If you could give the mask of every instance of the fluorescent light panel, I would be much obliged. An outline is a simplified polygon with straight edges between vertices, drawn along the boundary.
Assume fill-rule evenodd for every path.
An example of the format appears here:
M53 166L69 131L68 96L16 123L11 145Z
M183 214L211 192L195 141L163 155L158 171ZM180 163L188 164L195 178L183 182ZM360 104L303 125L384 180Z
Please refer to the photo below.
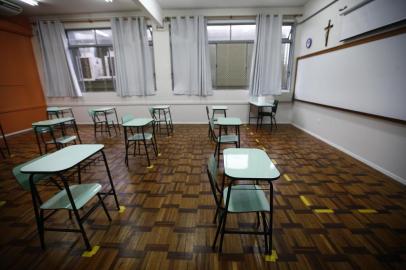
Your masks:
M23 2L32 6L37 6L38 5L38 1L34 0L18 0L22 2Z

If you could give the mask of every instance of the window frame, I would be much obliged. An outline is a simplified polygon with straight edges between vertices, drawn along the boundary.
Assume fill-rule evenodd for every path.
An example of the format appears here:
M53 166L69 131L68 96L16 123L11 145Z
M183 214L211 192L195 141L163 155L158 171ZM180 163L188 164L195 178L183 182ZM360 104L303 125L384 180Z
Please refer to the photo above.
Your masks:
M247 54L248 56L248 44L254 44L255 40L232 40L232 25L256 25L256 24L255 20L243 20L245 21L237 20L230 20L221 22L214 20L213 19L211 23L208 19L207 26L213 25L214 26L223 25L230 26L229 36L229 40L214 40L212 41L208 40L208 45L215 44L216 46L216 64L215 62L216 69L216 73L217 71L217 53L218 47L217 49L217 44L245 44L247 48L246 49L245 53L247 61L249 60L248 59ZM249 83L248 81L248 86L247 84L244 89L239 86L216 87L213 86L213 90L242 90L247 91L249 87ZM248 65L248 61L245 67L247 73L247 77L249 77ZM217 77L216 75L216 79L217 81Z
M66 34L68 48L71 54L71 49L86 48L96 47L94 48L102 47L109 47L113 48L114 53L113 40L111 44L98 44L97 41L96 34L96 30L110 30L113 28L105 26L103 27L93 27L75 28L71 28L65 29L65 36ZM75 31L85 31L88 30L94 30L94 39L96 43L94 44L72 45L71 45L69 41L68 32ZM152 25L147 25L147 31L150 31L151 35L151 40L148 39L148 45L153 47L152 48L152 56L151 54L152 60L153 69L154 85L154 90L156 93L157 89L155 66L154 46L153 37L153 29ZM114 83L115 76L110 75L113 80L113 88L112 90L102 91L85 91L83 92L90 93L116 92L115 85L115 81ZM78 70L80 70L80 67L78 67Z
M282 45L285 44L290 44L289 53L288 65L287 72L287 86L285 90L282 86L282 80L281 83L281 91L284 92L289 92L291 91L292 81L292 76L294 57L295 34L296 32L295 23L293 22L282 22L282 26L291 26L290 38L282 38Z

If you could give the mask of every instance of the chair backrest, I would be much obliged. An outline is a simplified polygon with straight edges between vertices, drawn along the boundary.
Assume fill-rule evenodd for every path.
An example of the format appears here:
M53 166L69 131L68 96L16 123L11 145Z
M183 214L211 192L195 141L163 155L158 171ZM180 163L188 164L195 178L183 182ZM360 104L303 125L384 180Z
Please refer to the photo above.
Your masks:
M208 120L210 123L211 118L210 120L210 114L208 106L206 106L206 111Z
M95 113L93 109L91 108L89 108L88 111L88 113L94 123L95 120Z
M278 100L274 100L273 107L272 108L272 112L275 113L277 112L278 105L279 101Z
M210 184L213 196L215 200L217 207L221 207L221 202L219 196L218 196L221 191L217 183L217 163L215 158L212 154L209 158L207 167L207 171Z
M12 172L17 181L23 189L29 191L30 189L30 185L29 181L30 175L21 172L21 168L31 163L36 160L45 156L45 155L39 157L22 164L19 165L13 168ZM38 175L34 175L33 180L34 184L40 181L51 177L51 176L36 174Z
M154 120L156 120L155 113L154 109L152 108L150 108L148 109L151 116Z
M214 120L212 117L209 121L209 127L211 131L211 133L215 140L216 138L217 140L217 136L215 132Z
M130 114L125 114L127 115L122 116L122 123L125 123L129 121L134 119L135 118L134 116Z

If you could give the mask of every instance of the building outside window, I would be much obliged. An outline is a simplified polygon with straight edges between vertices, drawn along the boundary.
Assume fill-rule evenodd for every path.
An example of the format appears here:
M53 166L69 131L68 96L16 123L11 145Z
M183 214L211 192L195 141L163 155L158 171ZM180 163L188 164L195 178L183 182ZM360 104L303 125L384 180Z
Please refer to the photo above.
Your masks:
M108 28L97 28L99 29L71 30L66 31L70 53L73 60L75 70L82 92L98 92L115 91L114 82L115 78L114 59L114 52L112 42L112 31ZM152 29L149 27L147 31L147 36L151 50L151 54L153 58Z
M256 28L255 21L233 21L229 20L224 22L213 21L209 21L207 27L210 55L210 59L212 75L212 81L213 89L248 89L253 48L256 32ZM293 32L293 24L283 24L282 29L282 76L282 80L281 84L283 90L289 90L291 77Z

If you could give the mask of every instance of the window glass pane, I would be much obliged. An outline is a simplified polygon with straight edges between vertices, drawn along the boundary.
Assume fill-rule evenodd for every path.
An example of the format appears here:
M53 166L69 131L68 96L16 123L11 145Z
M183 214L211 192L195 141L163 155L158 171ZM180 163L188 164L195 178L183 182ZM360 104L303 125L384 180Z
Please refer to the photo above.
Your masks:
M147 29L147 39L148 41L152 41L152 29L153 28L149 27Z
M96 44L95 35L94 30L72 30L74 31L69 31L67 32L68 40L70 45L92 45Z
M230 25L209 25L207 26L208 36L208 40L211 41L230 40Z
M114 53L112 47L85 47L83 48L75 48L71 49L76 69L79 83L81 84L82 90L86 92L93 91L114 91L113 80L115 76L114 63Z
M213 88L217 88L216 68L217 62L216 56L217 57L216 52L217 54L216 50L217 44L209 44L210 62L211 70L212 84Z
M231 25L231 39L234 40L253 40L255 39L256 31L256 25Z
M290 52L290 43L283 43L282 46L282 89L289 89L288 84L289 84L290 74L289 66Z
M216 70L217 87L218 89L225 88L234 88L243 89L247 88L247 48L246 50L247 44L245 43L217 43L217 72Z
M291 32L292 26L290 25L283 25L282 28L282 38L287 38L291 39Z
M102 45L108 45L112 44L112 33L111 29L98 29L94 31L96 32L96 34L97 44Z

